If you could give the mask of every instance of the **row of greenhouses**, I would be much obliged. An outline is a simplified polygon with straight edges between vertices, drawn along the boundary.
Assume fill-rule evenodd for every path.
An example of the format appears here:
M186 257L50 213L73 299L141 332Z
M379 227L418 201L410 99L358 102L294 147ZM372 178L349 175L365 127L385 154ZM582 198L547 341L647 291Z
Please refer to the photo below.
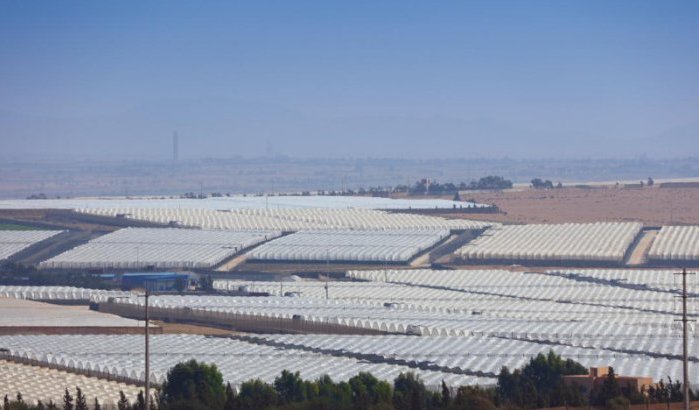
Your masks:
M86 303L91 301L96 302L106 301L111 297L122 297L131 295L131 293L126 291L83 288L64 286L31 286L20 285L16 286L0 286L0 298L25 299L39 301L81 301Z
M59 408L63 408L63 398L67 388L75 400L76 394L76 387L80 388L89 405L92 406L96 397L103 409L116 409L122 391L130 402L135 401L137 395L143 388L134 384L121 383L96 377L92 377L76 373L74 369L62 370L46 367L49 363L45 363L41 366L35 366L4 360L0 362L0 396L14 400L18 392L22 394L23 402L36 405L40 400L46 406L49 402L61 403Z
M29 247L61 233L63 231L43 230L0 230L0 261L4 260Z
M667 316L677 311L677 302L672 298L657 292L617 293L600 288L591 288L573 281L568 281L568 291L586 292L594 298L585 298L583 293L566 301L532 297L520 297L506 293L513 287L503 283L500 288L494 283L485 282L479 287L461 286L457 283L421 281L407 281L399 283L405 279L390 275L393 282L384 282L390 276L387 271L381 282L350 281L306 281L286 282L215 280L214 288L232 294L267 294L273 296L291 296L304 299L320 299L374 304L415 311L455 313L493 318L525 319L535 317L546 321L585 320L614 320L626 323L662 322ZM526 285L535 294L540 290L546 292L556 286L543 282L539 287L533 284ZM600 304L596 296L597 290L609 298L609 304ZM545 277L530 275L521 278L525 280L537 280ZM489 271L474 271L475 274L489 275ZM567 287L564 280L560 286ZM516 274L513 281L518 282ZM427 271L434 274L438 271Z
M443 381L452 386L475 384L493 384L493 379L473 376L459 372L443 372L387 363L380 361L373 362L347 357L310 352L300 349L280 349L270 346L229 338L216 338L192 335L155 335L151 337L150 366L152 383L158 383L164 380L168 370L177 363L193 359L206 363L215 363L226 381L236 386L247 380L258 379L270 383L284 370L298 371L303 378L312 380L328 374L335 381L345 381L361 372L369 372L380 379L391 381L401 373L414 372L427 384L436 389ZM49 364L60 369L71 369L128 380L141 381L145 378L142 336L132 335L73 335L67 336L0 336L0 344L9 350L9 355L31 361Z
M538 302L529 312L497 311L497 303L507 308L508 300L517 300L506 297L472 301L470 308L459 303L454 304L455 308L423 301L393 301L388 294L385 299L332 299L306 298L302 294L292 297L194 296L161 295L150 298L154 314L170 318L192 319L213 324L230 324L240 320L261 322L260 326L298 320L297 324L306 324L314 328L344 327L362 331L407 334L466 336L479 334L498 335L515 335L519 337L535 337L542 334L563 335L629 335L671 332L677 316L671 305L672 295L668 296L663 309L656 309L654 304L641 301L622 303L615 301L606 306L597 301ZM119 299L116 304L122 311L139 313L144 301L135 297L131 299ZM526 303L514 304L513 309L518 306L527 307ZM586 315L576 315L580 310ZM578 305L576 309L566 305Z
M699 226L663 226L655 238L649 251L648 259L658 261L686 261L699 262Z
M449 290L460 293L465 300L477 300L483 298L496 298L503 301L501 309L507 310L509 302L547 302L556 304L565 310L567 305L574 305L594 307L610 307L620 311L633 312L637 315L672 315L679 312L679 306L675 297L680 289L677 275L671 270L644 271L634 270L586 270L529 272L498 270L440 270L418 269L412 270L390 269L386 270L364 271L354 270L347 273L348 278L376 282L387 282L415 287L421 289L436 289ZM633 279L626 281L625 277L633 278L636 271L639 275L654 276L657 284L643 285L635 283ZM690 285L690 291L695 292L696 288L694 280Z
M301 231L266 243L254 249L248 253L248 258L252 260L273 261L294 261L335 262L340 261L401 263L406 262L420 253L432 247L449 235L449 230L393 230L391 231Z
M212 230L201 230L166 228L126 228L100 237L40 263L38 267L46 269L94 269L98 268L139 269L151 267L162 269L187 269L210 268L254 245L279 236L281 232L267 231L247 231L243 232Z
M344 230L351 229L364 230L421 229L481 230L494 224L464 219L451 219L407 213L399 213L368 209L322 208L278 209L274 208L262 209L202 209L180 208L80 208L79 212L102 216L119 217L168 225L175 224L181 226L209 229L242 230L273 230L288 231L311 230Z
M642 224L630 222L602 222L596 223L535 224L525 225L501 225L490 228L483 234L457 251L457 255L467 261L482 261L487 260L508 261L590 261L622 263L628 250L642 230Z
M42 201L10 199L0 200L0 209L94 209L117 208L158 208L181 209L285 209L314 209L319 208L342 209L413 210L427 209L486 208L491 206L467 201L458 201L430 198L404 198L398 199L382 197L362 196L293 195L229 195L217 197L199 198L164 197L160 196L148 197L110 197L96 198L92 197L78 198L47 199Z
M189 335L154 335L151 340L151 380L155 383L161 382L170 368L176 364L191 359L216 364L226 381L235 386L252 378L270 382L284 370L299 371L303 378L313 379L326 375L337 381L346 380L360 372L370 372L380 379L390 381L402 372L414 372L429 386L436 388L444 381L448 386L475 385L492 385L502 367L517 368L526 364L531 357L551 351L587 366L613 366L618 374L650 377L654 379L681 378L682 362L675 357L643 351L624 352L609 348L587 347L485 336L454 337L446 336L417 337L396 335L380 336L314 335L269 335L217 338ZM141 337L125 335L88 335L84 336L0 336L0 341L11 357L60 369L137 381L145 378ZM692 366L691 377L699 377L699 368ZM663 339L649 339L661 343Z

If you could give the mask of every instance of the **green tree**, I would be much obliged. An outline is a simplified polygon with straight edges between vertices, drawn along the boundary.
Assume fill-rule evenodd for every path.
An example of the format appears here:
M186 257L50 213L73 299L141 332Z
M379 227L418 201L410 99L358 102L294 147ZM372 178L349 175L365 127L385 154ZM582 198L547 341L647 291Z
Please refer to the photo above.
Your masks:
M237 395L236 395L234 390L230 384L231 383L227 383L226 385L225 394L225 399L224 410L236 410L237 408Z
M628 410L630 405L630 401L626 397L622 396L617 396L606 400L605 405L605 409L612 410Z
M101 406L99 400L95 397L93 405L93 410L101 410Z
M496 406L488 395L488 392L472 386L463 386L458 389L452 405L448 408L452 409L475 410L495 410Z
M563 375L587 374L587 370L580 364L571 360L564 360L552 351L546 355L540 354L530 360L528 364L521 369L511 372L506 368L502 369L499 376L497 389L500 396L504 402L524 408L551 407L562 406L566 404L575 406L584 404L585 399L576 387L565 385L562 378Z
M277 393L274 388L258 379L242 383L238 397L239 410L252 410L263 409L275 405L277 402Z
M123 391L120 391L119 394L120 394L120 398L118 402L117 403L118 410L130 410L131 408L130 404Z
M193 406L200 404L213 410L222 409L225 402L225 389L222 376L215 365L211 364L198 363L195 359L184 363L180 363L175 366L168 372L167 377L162 389L162 403L169 408L178 402L185 402Z
M536 178L532 180L532 186L537 189L553 189L554 187L553 182L549 180L545 180L545 181L538 178Z
M318 389L318 398L316 401L316 407L319 409L338 410L353 409L352 400L352 387L346 382L334 383L330 377L326 375L319 378L315 383Z
M137 398L135 403L133 404L132 409L135 410L149 410L147 409L146 408L145 401L145 397L143 392L142 390L137 394Z
M301 378L299 372L292 373L284 369L279 377L275 378L274 385L276 391L277 391L279 402L281 404L287 404L293 402L298 402L305 401L306 397L304 385L304 382Z
M500 176L488 176L480 178L478 182L472 182L468 187L468 189L500 190L503 189L511 189L513 185L511 181L507 180Z
M63 409L66 410L73 410L74 408L73 402L74 400L72 396L71 396L69 391L66 387L63 399L63 404L64 402Z
M82 392L80 388L76 386L75 410L88 410L86 399Z
M380 381L370 373L360 372L359 374L349 379L349 384L351 389L353 400L353 407L361 410L365 410L381 403L391 403L392 394L390 385L384 381Z
M610 367L607 375L602 382L602 383L595 386L590 394L590 400L593 405L604 406L611 400L624 395L618 382L613 368Z
M451 392L449 388L446 384L444 380L442 380L441 389L442 406L446 408L447 407L451 404Z
M411 373L401 373L394 381L393 404L396 410L421 410L427 408L427 392L424 384L414 373L410 372Z

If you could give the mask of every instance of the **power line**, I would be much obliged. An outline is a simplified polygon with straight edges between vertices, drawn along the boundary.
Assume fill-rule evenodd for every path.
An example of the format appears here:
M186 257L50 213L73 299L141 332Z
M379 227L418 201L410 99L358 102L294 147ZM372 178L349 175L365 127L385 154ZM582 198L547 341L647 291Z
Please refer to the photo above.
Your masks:
M688 362L688 322L690 321L687 317L687 301L688 297L687 286L687 275L692 273L688 273L685 267L681 273L675 273L678 275L682 275L682 292L680 297L682 300L682 318L680 321L682 322L683 340L683 396L684 410L690 410L690 396Z

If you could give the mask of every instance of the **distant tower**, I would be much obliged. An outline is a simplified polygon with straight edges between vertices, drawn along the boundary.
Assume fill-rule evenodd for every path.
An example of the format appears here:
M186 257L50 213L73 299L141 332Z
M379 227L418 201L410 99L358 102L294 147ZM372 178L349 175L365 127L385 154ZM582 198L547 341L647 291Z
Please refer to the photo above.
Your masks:
M272 157L274 152L272 144L269 139L266 142L266 156L268 157Z
M179 152L178 145L179 142L178 133L175 131L173 135L173 161L178 161Z

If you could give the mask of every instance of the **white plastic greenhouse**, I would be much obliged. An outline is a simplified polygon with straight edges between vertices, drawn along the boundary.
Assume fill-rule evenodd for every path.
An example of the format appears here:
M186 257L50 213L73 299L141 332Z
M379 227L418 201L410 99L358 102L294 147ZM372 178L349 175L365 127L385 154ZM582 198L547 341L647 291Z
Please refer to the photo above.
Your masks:
M161 208L184 209L266 209L270 208L281 209L323 208L346 209L389 209L393 210L402 209L451 209L461 207L487 207L487 205L468 202L429 198L421 199L396 199L380 197L356 196L334 196L312 195L303 196L283 195L276 196L240 195L213 197L202 199L143 197L134 198L130 197L50 199L40 201L32 200L0 200L0 209L68 209L89 208L93 209L116 208Z
M70 287L56 286L0 286L0 297L6 298L25 299L40 301L63 300L69 301L98 302L106 301L111 297L121 297L131 295L131 292Z
M141 388L132 384L119 383L94 377L90 377L65 371L11 362L2 360L0 364L0 394L3 398L6 394L12 400L20 391L26 403L34 404L38 401L42 401L45 405L51 401L55 403L61 403L66 389L70 390L74 396L76 386L80 388L90 404L97 398L103 408L115 408L120 396L120 390L124 393L130 401L134 401Z
M301 231L266 243L254 249L248 253L248 258L254 260L277 261L316 261L387 262L406 262L418 254L430 248L449 235L449 230L394 230L392 231Z
M326 374L338 381L345 381L361 372L370 372L380 379L392 381L401 372L414 371L428 386L437 387L443 379L448 385L457 386L469 384L493 384L493 379L482 378L456 373L447 373L384 363L373 363L348 357L327 355L296 349L284 349L232 339L187 335L156 335L151 337L151 382L156 383L162 382L170 368L180 362L192 359L207 363L215 363L226 381L235 386L252 379L259 379L270 383L285 369L300 372L303 378L314 379ZM114 335L86 335L82 336L0 336L0 344L8 349L12 356L30 358L41 362L78 369L94 369L99 372L134 380L144 380L142 336Z
M433 336L418 337L394 335L384 336L296 335L272 335L257 337L220 338L186 335L154 335L151 344L151 380L155 383L162 381L168 369L176 364L193 358L206 363L215 363L227 381L234 385L256 377L270 383L283 370L299 371L304 378L313 379L326 374L336 380L346 380L362 371L371 372L380 379L391 380L401 372L413 371L430 386L438 386L443 379L450 386L473 384L494 384L493 378L504 365L513 368L522 367L531 357L550 350L588 366L613 366L619 374L651 377L656 380L668 377L679 378L682 364L677 358L665 357L664 353L674 352L672 345L678 339L666 338L643 338L642 350L631 352L620 351L614 346L602 347L597 345L571 346L564 343L540 343L536 340L520 340L497 337L476 336L468 337ZM8 349L9 355L69 369L83 369L133 380L143 380L143 353L140 336L0 336L0 343ZM354 359L357 354L374 356L371 361ZM699 369L692 367L692 377L699 377ZM697 350L693 348L690 355L696 357ZM656 351L661 354L648 354Z
M699 226L663 226L659 232L650 248L648 256L650 260L669 261L699 261Z
M179 268L184 269L209 268L251 246L279 236L281 232L265 231L253 231L237 232L214 230L139 228L127 228L103 236L40 263L38 267L46 269L81 269L104 268L136 269L151 266L158 268Z
M527 225L504 225L491 228L482 235L458 250L457 254L467 260L578 261L587 261L622 262L627 250L641 231L642 227L640 223L603 222L598 223L535 224Z
M14 230L0 230L0 261L6 259L28 247L43 241L62 232L63 231L31 230L26 231Z
M79 212L112 217L120 215L132 219L165 224L176 223L181 226L211 229L242 230L273 230L288 231L311 230L345 230L349 229L370 230L403 229L423 229L480 230L494 224L463 219L451 219L413 214L396 213L367 209L324 208L276 209L223 209L159 208L80 208Z

